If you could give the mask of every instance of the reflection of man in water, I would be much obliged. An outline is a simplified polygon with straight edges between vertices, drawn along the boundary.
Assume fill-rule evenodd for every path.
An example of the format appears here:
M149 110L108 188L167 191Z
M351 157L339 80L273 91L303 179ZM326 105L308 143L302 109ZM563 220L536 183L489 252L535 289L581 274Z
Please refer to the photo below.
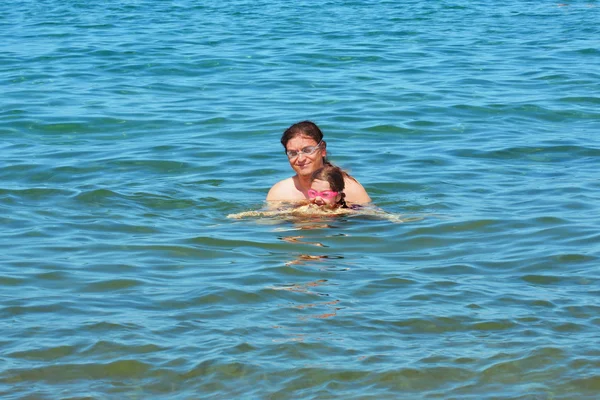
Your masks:
M315 123L308 121L303 121L293 125L286 130L281 138L281 142L284 147L289 162L296 175L276 183L267 194L266 201L301 201L309 198L308 194L311 184L311 174L325 165L332 165L327 159L326 143L323 139L323 134ZM344 178L345 186L346 202L360 204L370 203L371 199L361 184L346 173Z

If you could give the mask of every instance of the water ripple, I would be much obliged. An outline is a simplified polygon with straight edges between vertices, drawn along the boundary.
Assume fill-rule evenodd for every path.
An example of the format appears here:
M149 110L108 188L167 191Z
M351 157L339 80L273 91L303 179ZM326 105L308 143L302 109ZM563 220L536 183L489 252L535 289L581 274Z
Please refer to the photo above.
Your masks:
M3 98L0 110L0 251L0 317L3 325L0 395L7 398L103 397L128 398L326 398L595 399L599 390L597 337L600 198L598 124L597 7L587 3L486 4L482 2L390 2L324 1L316 14L312 3L252 2L88 2L22 1L0 8L1 33L0 76ZM278 139L291 122L313 118L325 132L328 157L360 180L378 207L404 223L376 217L227 219L228 214L261 209L270 185L293 174Z

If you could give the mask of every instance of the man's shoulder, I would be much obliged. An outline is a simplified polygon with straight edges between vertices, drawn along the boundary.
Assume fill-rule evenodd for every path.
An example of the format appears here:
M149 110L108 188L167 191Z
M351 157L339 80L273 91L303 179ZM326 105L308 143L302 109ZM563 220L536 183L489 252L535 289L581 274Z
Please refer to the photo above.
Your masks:
M295 186L295 185L293 177L291 177L280 181L274 184L269 192L274 191L289 190L296 187Z
M368 194L362 185L358 181L351 177L348 176L344 178L345 183L345 187L346 199L350 202L360 204L369 203L371 200Z
M268 192L266 200L269 201L286 200L290 198L290 193L297 191L294 181L293 176L280 181L273 185L269 192Z

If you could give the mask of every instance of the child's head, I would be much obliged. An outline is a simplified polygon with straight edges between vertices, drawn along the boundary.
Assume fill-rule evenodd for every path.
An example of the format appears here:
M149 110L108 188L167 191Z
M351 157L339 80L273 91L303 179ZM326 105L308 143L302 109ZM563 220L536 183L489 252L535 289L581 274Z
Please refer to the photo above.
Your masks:
M311 187L308 192L309 199L316 205L334 208L345 205L344 199L345 195L343 191L345 187L343 171L337 167L329 165L325 165L325 166L315 171L311 177L312 180Z

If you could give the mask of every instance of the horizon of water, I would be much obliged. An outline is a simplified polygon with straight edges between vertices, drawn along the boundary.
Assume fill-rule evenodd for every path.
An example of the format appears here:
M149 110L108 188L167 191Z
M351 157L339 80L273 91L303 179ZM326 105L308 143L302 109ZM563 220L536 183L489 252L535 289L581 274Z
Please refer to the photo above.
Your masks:
M600 201L600 95L599 5L598 1L494 3L479 1L406 2L332 0L318 3L153 1L87 3L79 1L31 0L0 6L0 88L0 222L0 395L6 399L37 398L182 398L596 399L600 391L599 313ZM404 224L364 214L332 217L228 219L226 215L261 209L270 186L293 174L278 139L289 125L309 118L323 129L330 159L358 178L380 210L404 218Z

